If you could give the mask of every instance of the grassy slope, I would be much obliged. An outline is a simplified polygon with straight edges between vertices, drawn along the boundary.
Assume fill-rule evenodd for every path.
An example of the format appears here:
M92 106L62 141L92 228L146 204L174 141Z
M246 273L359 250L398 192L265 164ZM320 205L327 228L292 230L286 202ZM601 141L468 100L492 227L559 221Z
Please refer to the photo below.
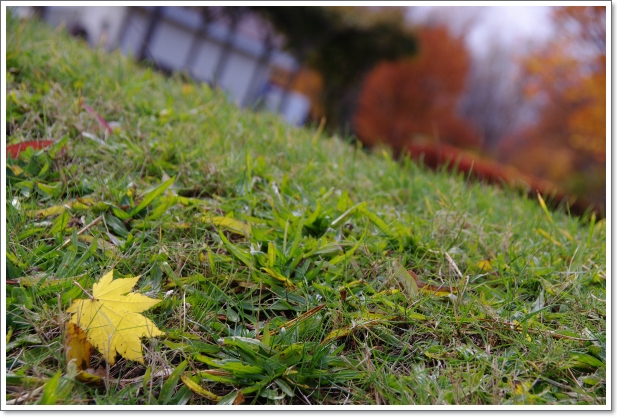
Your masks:
M65 153L25 152L14 170L7 169L7 276L21 282L8 288L7 399L34 392L24 403L56 401L63 404L208 404L235 399L239 389L247 404L605 404L605 225L545 212L538 202L493 187L465 183L461 177L427 171L412 163L394 163L385 152L366 153L338 139L283 125L272 115L242 112L210 88L164 77L126 61L121 55L94 51L61 34L9 19L7 30L7 120L10 126L9 143L42 138L68 139ZM121 359L109 367L95 351L91 367L103 366L110 378L102 388L71 380L62 350L65 313L72 299L86 296L72 283L75 279L86 289L113 267L117 277L142 275L138 290L166 300L146 314L169 336L144 343L145 365ZM176 177L174 185L125 223L119 206L129 211L168 177ZM404 269L415 271L423 282L453 286L458 294L449 296L415 291ZM28 216L28 210L47 208L87 196L95 203L43 218ZM209 399L192 393L175 374L168 378L156 377L159 372L185 367L184 374L218 397ZM116 125L114 135L106 134L93 116L78 109L80 99ZM78 238L76 231L102 214L106 217ZM211 217L219 215L243 222L216 226ZM296 322L285 323L322 304L322 309ZM221 339L232 335L261 340L262 346L243 339ZM57 385L50 378L59 372L64 376Z

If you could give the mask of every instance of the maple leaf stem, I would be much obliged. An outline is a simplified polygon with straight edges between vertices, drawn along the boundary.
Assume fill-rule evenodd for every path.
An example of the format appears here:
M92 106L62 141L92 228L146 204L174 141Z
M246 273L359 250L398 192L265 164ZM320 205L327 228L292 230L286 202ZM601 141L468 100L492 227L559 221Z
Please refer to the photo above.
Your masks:
M73 281L75 285L76 285L87 295L88 295L91 300L94 300L94 297L83 288L77 281Z

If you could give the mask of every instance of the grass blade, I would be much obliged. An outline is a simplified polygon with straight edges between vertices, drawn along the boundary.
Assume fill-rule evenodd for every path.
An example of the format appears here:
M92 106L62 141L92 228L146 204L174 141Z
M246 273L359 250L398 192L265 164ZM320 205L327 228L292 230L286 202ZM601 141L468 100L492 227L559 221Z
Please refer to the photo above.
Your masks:
M154 189L147 193L142 200L139 205L129 211L129 215L132 217L139 213L145 208L156 198L164 193L166 189L174 183L176 177L173 177L158 186Z
M177 366L171 374L163 385L160 393L158 399L158 405L167 405L172 397L175 387L177 386L179 377L181 376L187 366L188 362L185 360Z

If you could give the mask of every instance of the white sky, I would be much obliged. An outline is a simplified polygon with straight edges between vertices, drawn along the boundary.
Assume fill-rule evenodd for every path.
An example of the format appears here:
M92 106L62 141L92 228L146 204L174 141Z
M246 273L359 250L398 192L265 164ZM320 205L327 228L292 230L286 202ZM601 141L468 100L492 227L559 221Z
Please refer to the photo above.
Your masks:
M488 43L496 41L517 53L526 43L546 40L552 33L551 23L549 16L550 6L418 6L409 8L408 21L422 23L430 19L437 19L449 25L453 30L458 31L463 24L471 21L467 38L467 42L471 52L479 58L483 55Z

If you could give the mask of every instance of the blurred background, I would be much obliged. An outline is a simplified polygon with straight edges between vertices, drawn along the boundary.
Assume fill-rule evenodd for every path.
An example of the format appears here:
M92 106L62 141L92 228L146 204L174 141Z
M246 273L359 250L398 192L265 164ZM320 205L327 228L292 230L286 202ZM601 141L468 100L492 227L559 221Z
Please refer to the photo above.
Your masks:
M389 145L397 156L406 153L434 168L456 159L460 169L492 182L520 183L580 207L580 212L591 206L603 214L606 198L606 6L515 6L342 7L192 6L186 7L64 6L32 7L22 6L13 8L21 17L35 16L54 26L61 26L94 47L120 51L141 61L146 61L164 73L181 72L194 79L224 90L230 99L242 107L279 113L287 123L297 125L325 123L328 130L358 139L366 147Z

